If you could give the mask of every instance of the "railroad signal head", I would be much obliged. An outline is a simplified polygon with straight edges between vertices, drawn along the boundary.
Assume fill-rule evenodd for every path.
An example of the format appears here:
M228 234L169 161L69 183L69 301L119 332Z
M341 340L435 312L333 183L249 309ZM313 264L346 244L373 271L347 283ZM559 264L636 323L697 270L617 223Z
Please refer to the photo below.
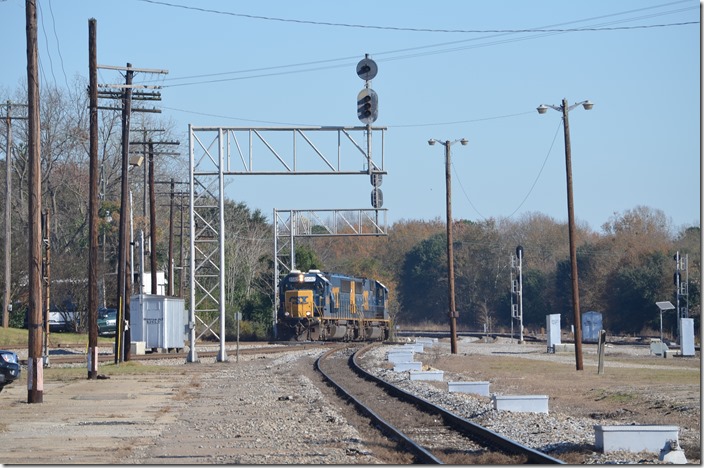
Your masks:
M375 91L370 88L365 88L357 95L357 111L359 120L366 124L372 124L378 117L378 97Z
M378 188L376 187L372 189L371 196L371 203L372 207L376 209L380 209L383 205L383 192Z
M366 57L366 58L361 60L357 65L356 70L357 73L360 78L366 81L372 80L376 76L378 72L378 67L376 63L370 58Z

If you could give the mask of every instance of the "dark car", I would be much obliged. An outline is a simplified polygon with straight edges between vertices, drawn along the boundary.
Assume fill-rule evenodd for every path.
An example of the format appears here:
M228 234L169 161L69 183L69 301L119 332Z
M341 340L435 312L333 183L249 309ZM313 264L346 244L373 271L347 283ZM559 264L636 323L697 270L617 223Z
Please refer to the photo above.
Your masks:
M21 370L17 354L11 351L0 350L0 390L1 392L4 386L9 384L20 377Z
M98 311L98 318L97 322L98 328L98 336L113 336L116 334L117 316L117 309L107 308L99 308Z

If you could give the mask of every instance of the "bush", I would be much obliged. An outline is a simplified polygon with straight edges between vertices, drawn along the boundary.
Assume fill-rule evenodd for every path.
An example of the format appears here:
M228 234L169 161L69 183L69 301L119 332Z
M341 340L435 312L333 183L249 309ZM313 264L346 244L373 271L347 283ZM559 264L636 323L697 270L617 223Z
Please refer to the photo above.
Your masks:
M239 339L245 341L266 341L270 339L271 329L271 325L253 321L241 320L239 324ZM226 341L231 342L237 340L237 324L235 320L230 320L226 322Z

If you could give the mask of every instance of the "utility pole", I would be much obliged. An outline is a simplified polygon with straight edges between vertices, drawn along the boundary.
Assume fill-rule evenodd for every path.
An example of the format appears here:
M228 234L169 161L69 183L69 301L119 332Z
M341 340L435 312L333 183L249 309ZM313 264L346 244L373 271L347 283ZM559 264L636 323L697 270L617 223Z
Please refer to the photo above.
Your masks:
M129 166L129 138L132 97L132 81L134 72L130 63L127 63L126 74L126 82L122 97L122 160L121 183L121 195L119 233L119 245L118 250L119 254L117 286L118 319L115 340L116 349L115 358L115 365L122 361L128 361L130 352L130 335L128 326L130 317L129 310L129 279L127 273L127 229L129 202L128 170Z
M580 305L579 301L578 272L576 248L576 235L573 196L572 170L571 165L571 149L569 125L567 100L563 99L562 105L565 149L568 212L568 229L571 270L572 292L572 298L574 313L574 329L576 370L583 370L582 338Z
M173 178L171 178L170 185L170 197L169 228L168 267L168 288L167 295L172 296L174 295L174 277L173 254L173 227L174 205L174 190L175 182Z
M51 252L50 229L50 215L49 210L45 210L42 217L43 232L44 238L43 275L45 292L44 301L44 322L43 345L43 363L44 367L50 367L48 349L48 340L50 332L50 327L49 323L51 306Z
M150 239L151 243L150 250L151 288L151 294L158 294L157 287L157 268L156 245L156 208L154 182L154 149L152 140L150 139L148 146L149 156L148 154L149 168L149 188L150 210Z
M11 162L12 135L11 116L11 103L8 99L6 106L6 133L7 137L5 166L6 172L5 197L5 239L4 254L5 264L4 277L5 283L3 299L3 328L7 329L9 326L9 308L11 264L11 257L10 253L11 245Z
M29 191L28 216L29 229L28 236L28 266L29 288L28 374L27 379L28 403L43 403L43 366L41 362L41 321L42 317L41 246L42 242L41 231L41 158L40 135L40 106L38 66L36 0L26 0L27 81L28 91L28 139Z
M183 297L184 269L184 211L183 196L189 194L186 192L181 192L179 201L180 205L180 267L179 274L178 293L178 297Z
M162 141L154 142L151 138L146 142L130 142L134 145L147 143L147 154L149 170L149 178L147 184L149 188L150 210L150 242L151 294L157 294L157 267L156 245L157 241L156 224L156 213L155 184L154 155L177 155L181 154L177 152L157 151L153 150L155 145L180 145L179 141ZM139 154L144 152L138 151L131 151L131 154Z
M446 215L447 247L448 277L449 284L448 287L449 312L450 320L451 342L451 354L457 354L457 344L456 321L457 315L455 300L455 285L453 253L453 224L451 202L451 154L449 141L445 145L446 179Z
M98 111L97 66L97 20L92 17L89 21L89 122L89 254L88 276L89 280L88 301L88 352L87 379L97 379L98 371L98 334L97 325L98 291L97 283L98 279L98 208L99 204L98 195ZM106 251L103 240L103 252ZM105 291L103 291L103 301L105 296Z
M118 289L117 293L118 317L117 329L115 339L115 363L118 364L122 360L128 361L130 357L131 333L129 328L130 310L131 279L128 274L129 269L127 252L130 243L127 239L127 224L130 217L128 175L129 161L129 138L130 130L129 125L131 112L150 112L159 113L159 109L132 108L132 100L160 100L160 94L156 92L133 91L134 88L160 88L157 86L133 85L132 80L135 72L155 73L169 73L165 70L134 69L129 62L126 67L121 67L98 65L97 68L125 71L126 83L122 85L97 85L101 86L121 89L121 91L100 91L98 97L114 99L120 99L122 103L121 107L106 107L98 106L97 109L114 110L120 110L122 114L122 150L121 199L119 237Z
M432 146L437 142L441 143L445 148L445 165L446 187L446 214L447 248L448 282L448 295L450 324L451 342L451 354L457 354L457 339L456 320L458 316L455 303L455 285L453 243L453 227L451 197L451 145L459 141L464 146L468 145L468 140L464 139L451 141L449 140L443 142L435 139L429 139L428 144Z
M174 226L174 215L175 195L184 195L184 192L175 192L175 184L187 184L184 182L177 182L171 177L170 182L160 181L154 182L157 184L170 184L170 190L169 194L170 198L169 209L170 209L169 220L169 236L168 259L168 275L167 290L166 294L170 296L174 296L175 274L173 248ZM181 210L181 230L183 227L183 210ZM183 248L183 243L181 243L181 248ZM179 298L180 296L180 286L179 288Z
M568 221L569 243L571 270L572 292L572 298L574 317L574 330L575 348L576 370L583 370L581 315L580 311L578 281L578 271L576 249L575 219L574 215L573 190L571 160L571 149L569 123L568 117L569 111L581 104L585 110L592 110L593 104L588 100L568 106L567 98L564 98L561 106L545 105L541 104L537 109L539 114L544 114L549 107L562 113L564 133L566 170Z
M6 124L6 161L5 165L6 173L5 196L5 241L4 252L5 266L3 303L2 324L3 328L9 328L9 320L11 288L11 225L12 163L12 108L13 104L9 99L6 103L6 114L5 118ZM16 119L28 119L25 117L13 117ZM16 105L26 107L26 104L14 104Z

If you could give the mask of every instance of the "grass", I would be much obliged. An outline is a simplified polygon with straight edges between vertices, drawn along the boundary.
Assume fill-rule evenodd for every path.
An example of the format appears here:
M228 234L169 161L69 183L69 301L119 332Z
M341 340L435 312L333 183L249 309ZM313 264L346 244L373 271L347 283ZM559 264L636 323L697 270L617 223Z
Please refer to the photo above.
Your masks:
M4 328L0 327L0 348L24 348L28 346L29 337L29 333L27 329L17 328ZM88 333L83 333L56 332L49 334L49 346L56 346L61 343L74 344L85 344L87 347L88 339ZM98 337L98 344L108 346L114 342L114 338L108 337Z
M611 393L601 390L598 395L594 400L599 401L605 400L614 403L627 403L633 401L636 397L635 395L628 393L617 392Z

